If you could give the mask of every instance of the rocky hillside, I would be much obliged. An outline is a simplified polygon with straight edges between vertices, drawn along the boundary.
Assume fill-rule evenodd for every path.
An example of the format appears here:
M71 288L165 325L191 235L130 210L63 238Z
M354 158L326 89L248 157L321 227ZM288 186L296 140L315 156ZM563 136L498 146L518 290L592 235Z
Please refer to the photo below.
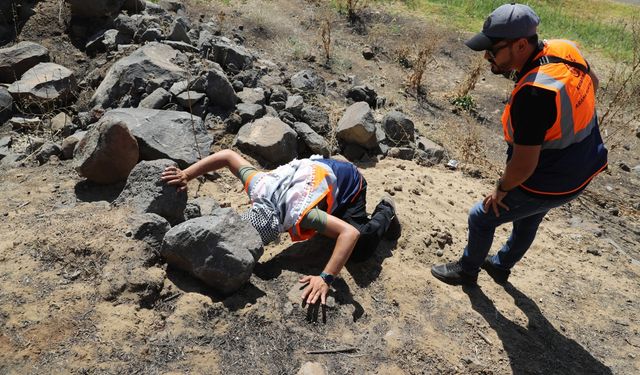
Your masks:
M498 119L510 83L492 76L470 74L478 63L463 47L458 33L392 7L364 8L351 17L320 1L247 1L240 4L169 0L28 1L11 0L0 7L0 169L0 324L0 373L368 373L483 373L627 374L640 371L639 273L640 241L638 186L640 182L640 130L612 135L612 165L579 200L549 214L532 249L503 289L481 274L479 288L455 288L437 282L429 273L431 264L457 259L465 243L467 210L490 189L503 160ZM222 148L234 148L265 169L315 154L349 159L359 166L368 182L370 210L384 192L394 195L403 229L400 240L384 242L369 261L348 264L335 284L327 309L300 306L300 275L319 273L330 254L331 242L321 238L293 244L283 236L278 244L262 247L257 232L237 217L249 205L236 178L223 170L190 183L188 195L162 184L157 178L166 165L186 166ZM452 98L473 78L471 106L452 105ZM496 248L510 228L501 229Z

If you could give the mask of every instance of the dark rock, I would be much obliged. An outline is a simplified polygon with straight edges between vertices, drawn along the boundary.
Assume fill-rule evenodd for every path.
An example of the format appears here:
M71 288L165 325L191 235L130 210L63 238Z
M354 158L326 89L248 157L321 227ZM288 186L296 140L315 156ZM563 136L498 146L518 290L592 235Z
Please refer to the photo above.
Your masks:
M241 103L237 105L236 112L239 114L242 120L242 124L244 124L264 116L265 114L265 109L263 105L257 104L249 104Z
M0 160L1 160L12 152L10 150L13 140L12 136L8 135L6 136L1 136L0 139Z
M277 111L281 111L285 109L286 105L286 103L284 102L275 101L271 101L270 106L276 110Z
M406 160L412 160L414 157L415 151L413 148L405 147L391 147L386 154L387 154L387 156L399 159Z
M337 138L347 143L353 143L361 146L369 150L377 148L377 143L375 122L369 105L365 102L357 102L347 108L344 114L338 123L337 132Z
M11 95L5 88L0 86L0 125L4 124L8 120L12 117L13 109L13 99Z
M49 51L44 47L38 44L31 42L21 42L11 47L0 49L0 82L7 83L12 83L21 78L24 73L40 63L49 61Z
M74 154L74 167L79 174L91 181L102 184L109 184L125 180L138 161L139 157L138 143L129 130L126 124L120 121L107 119L103 119L87 133L79 143Z
M167 158L176 161L183 169L209 154L212 139L203 123L202 119L185 112L136 108L124 108L107 111L102 118L125 123L133 135L137 139L140 150L140 158L144 160L150 160Z
M127 221L128 226L133 238L144 242L152 248L157 250L159 252L164 237L171 227L168 221L159 215L152 213L133 215Z
M140 101L138 107L140 108L157 109L161 109L170 101L172 96L170 92L161 87L160 87L154 91L146 97Z
M166 219L173 224L183 221L187 200L187 196L186 192L178 192L176 188L163 182L160 177L165 168L169 166L176 166L175 162L167 159L161 159L150 161L143 161L137 164L131 172L127 180L127 182L122 192L114 202L115 206L130 206L138 213L154 213L159 215Z
M304 100L302 96L298 95L292 95L287 98L287 99L285 107L285 110L290 113L297 117L300 117L304 104Z
M206 216L211 215L216 210L220 208L220 204L214 199L206 196L202 196L189 201L189 203L199 206L199 210L202 216Z
M235 80L242 82L244 87L255 88L258 84L259 80L263 74L261 70L257 69L248 69L240 72L234 76Z
M80 131L64 139L61 146L62 156L62 160L72 159L74 155L74 151L78 144L83 138L86 134L86 131Z
M188 21L182 17L177 17L171 27L171 31L167 38L172 41L176 41L183 42L190 45L191 41L188 35L189 28ZM198 51L197 47L195 51Z
M414 134L415 132L414 123L401 112L397 111L391 111L383 117L382 126L390 145L398 146L403 145L408 145L414 142Z
M296 92L307 94L316 94L325 95L326 87L324 79L314 71L310 70L304 70L295 74L290 78L291 88Z
M265 93L262 88L248 88L243 90L237 94L238 97L242 103L251 104L255 104L264 105L266 102Z
M444 151L445 151L443 147L424 137L419 137L416 141L417 149L424 152L422 153L418 153L418 156L428 159L431 163L437 164L441 162L444 157Z
M67 104L74 100L77 90L77 83L74 73L70 70L60 65L53 63L40 63L23 74L20 80L13 83L9 86L8 90L14 98L21 103L23 107L38 110L49 109L49 105L54 104Z
M231 134L237 134L237 133L242 125L243 125L243 121L241 116L240 115L236 113L232 113L224 122L226 131Z
M232 41L225 37L216 36L204 30L200 35L198 46L203 56L219 64L226 70L232 72L239 72L247 69L251 67L253 63L253 56L248 50L241 46L235 45Z
M283 103L287 101L289 94L289 92L283 87L273 87L272 90L269 100L270 100L270 103L275 102L283 102Z
M168 90L174 83L185 79L188 74L173 62L184 56L169 46L158 43L150 43L135 51L130 55L119 60L109 69L104 79L95 92L91 100L91 105L95 107L108 108L128 106L133 107L138 105L142 96L151 93L160 87Z
M375 53L373 51L370 47L365 47L362 52L363 57L367 60L370 60L374 58L375 57Z
M212 104L224 108L233 108L239 100L234 90L223 71L211 70L205 74L206 86L205 91Z
M323 135L327 135L331 130L331 125L329 116L327 112L323 109L319 107L311 105L308 105L303 107L300 113L300 119L311 127L315 131L319 134Z
M351 99L355 102L363 101L368 103L371 108L377 108L377 93L371 88L367 86L354 86L347 91L346 97Z
M50 157L54 156L59 157L62 155L61 148L60 146L51 142L47 142L42 146L40 148L36 154L35 157L39 164L42 165L49 161Z
M232 82L232 86L235 92L241 92L244 88L244 83L240 80L235 80Z
M135 20L131 17L127 15L123 14L119 14L117 18L114 21L114 26L120 33L129 37L129 38L133 38L137 30L137 26Z
M198 53L199 51L198 49L190 44L184 42L178 41L165 40L161 42L167 45L178 51L192 53Z
M186 109L189 109L196 105L199 101L203 100L206 96L205 94L193 91L186 91L176 96L176 102L180 105Z
M326 140L305 123L301 122L297 122L293 124L293 127L296 132L301 138L312 153L321 155L325 157L329 157L330 153L330 146Z
M631 171L631 168L627 164L623 162L619 162L618 165L622 171L629 172Z
M271 163L279 165L290 161L297 157L297 136L296 132L278 118L268 117L264 117L241 127L235 140L236 146L241 150L251 155L256 155Z
M297 122L297 118L292 114L288 112L282 111L281 110L278 117L289 126L293 126L294 123Z
M141 34L139 39L140 43L153 42L158 42L164 39L161 29L151 28L147 29Z
M229 208L215 210L212 215L189 220L172 228L165 236L161 251L168 264L188 272L220 293L227 294L237 291L249 278L253 270L255 263L263 253L262 242L258 233L249 223L242 221L236 213Z
M202 215L200 208L200 206L192 202L187 202L187 204L184 213L184 219L185 221L199 217L203 216Z

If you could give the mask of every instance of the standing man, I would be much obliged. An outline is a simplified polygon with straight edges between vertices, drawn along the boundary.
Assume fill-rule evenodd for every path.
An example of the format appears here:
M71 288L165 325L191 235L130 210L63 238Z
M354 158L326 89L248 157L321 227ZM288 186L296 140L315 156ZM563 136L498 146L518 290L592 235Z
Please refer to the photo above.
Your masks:
M549 210L562 205L576 198L596 175L607 167L607 152L600 135L595 108L595 94L598 84L597 77L573 42L565 40L538 40L537 27L540 21L535 12L526 5L512 3L499 6L485 21L482 31L464 43L474 51L484 51L484 57L490 62L492 73L504 75L514 79L516 83L502 117L504 137L508 145L506 166L493 191L471 209L468 221L469 229L468 242L460 261L432 266L432 274L441 281L452 285L475 284L481 267L497 282L506 283L512 267L522 258L533 242L539 225ZM488 256L496 227L507 222L513 222L513 230L507 242L495 256Z

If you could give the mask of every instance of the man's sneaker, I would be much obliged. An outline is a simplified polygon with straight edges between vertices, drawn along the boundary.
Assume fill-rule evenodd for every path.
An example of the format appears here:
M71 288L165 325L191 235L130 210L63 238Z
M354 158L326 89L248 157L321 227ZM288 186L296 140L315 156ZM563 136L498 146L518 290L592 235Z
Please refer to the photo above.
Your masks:
M462 268L458 262L450 262L452 263L441 264L432 266L431 271L432 275L438 279L448 284L453 285L475 285L477 282L477 275L472 275L467 273L462 270Z
M491 260L491 256L487 256L481 266L481 268L485 270L493 279L496 283L502 285L506 284L510 275L510 270L506 269L499 268L494 265Z
M394 241L400 238L401 234L401 226L397 214L395 206L395 202L391 196L387 194L384 194L381 199L381 203L385 204L389 206L393 209L393 217L386 232L384 233L383 237L387 240Z

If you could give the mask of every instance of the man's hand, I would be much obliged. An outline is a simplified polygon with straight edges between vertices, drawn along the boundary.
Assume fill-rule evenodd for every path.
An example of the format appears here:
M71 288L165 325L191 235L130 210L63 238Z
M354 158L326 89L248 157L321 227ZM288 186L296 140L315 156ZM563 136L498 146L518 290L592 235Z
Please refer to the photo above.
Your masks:
M302 294L302 298L303 302L306 298L306 303L311 305L315 304L320 297L321 304L326 306L326 297L329 291L329 285L319 276L312 276L308 275L303 277L298 281L301 283L310 283L304 290Z
M168 166L161 175L161 179L169 185L176 186L178 191L178 192L187 191L187 185L189 178L187 174L183 171L177 167L173 166Z
M496 188L493 192L485 197L483 201L483 209L486 214L490 206L493 211L496 217L500 217L498 206L503 208L509 212L509 207L502 202L503 198L509 193L500 191Z

